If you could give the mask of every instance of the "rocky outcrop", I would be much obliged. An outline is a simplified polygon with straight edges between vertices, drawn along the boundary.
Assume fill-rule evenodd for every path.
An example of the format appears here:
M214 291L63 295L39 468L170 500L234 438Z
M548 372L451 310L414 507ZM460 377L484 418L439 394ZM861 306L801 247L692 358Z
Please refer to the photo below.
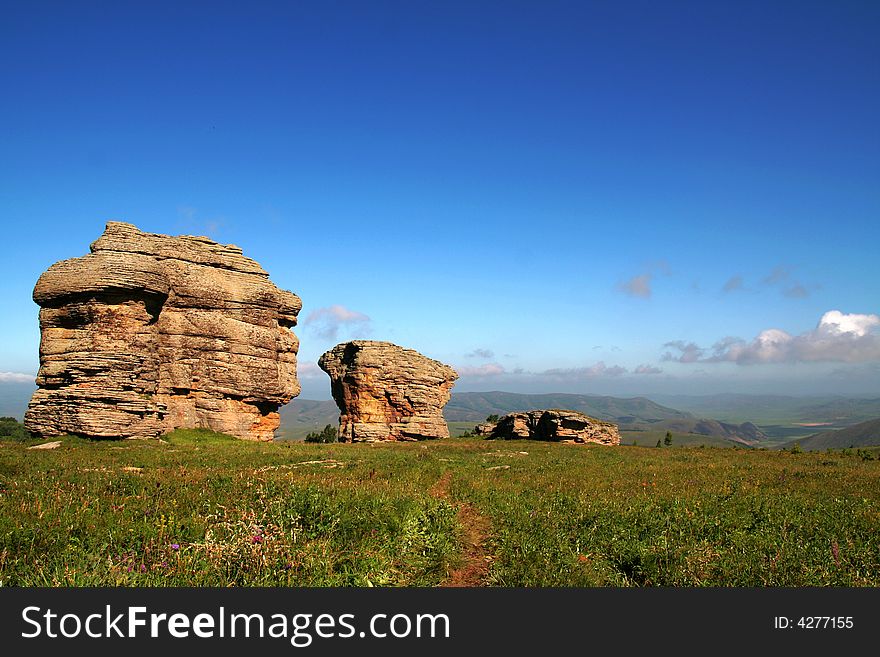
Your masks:
M487 423L477 426L475 433L494 439L528 439L574 443L595 443L607 445L620 445L620 436L618 426L575 411L552 409L512 413L502 417L495 424Z
M450 367L410 349L406 349L387 342L358 340L338 345L321 356L317 364L331 377L331 392L341 412L339 435L340 440L346 442L402 441L449 437L448 427L442 415L442 408L448 402L457 373Z
M222 245L204 237L148 234L127 223L110 222L87 256L57 262L38 279L33 296L40 309L41 340L38 385L25 417L26 428L39 436L75 434L93 437L154 437L175 428L206 428L251 440L271 440L280 422L278 409L301 391L295 372L298 340L291 331L302 303L296 295L277 288L256 262L244 256L238 246Z

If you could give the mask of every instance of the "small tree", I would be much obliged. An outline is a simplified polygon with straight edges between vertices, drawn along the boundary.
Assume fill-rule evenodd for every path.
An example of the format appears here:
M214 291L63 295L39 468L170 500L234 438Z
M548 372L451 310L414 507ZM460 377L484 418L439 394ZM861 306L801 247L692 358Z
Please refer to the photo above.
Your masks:
M32 437L22 424L14 417L0 417L0 440L6 439L18 441L25 441Z
M667 431L665 435L664 441L664 445L667 446L671 446L672 442L672 435L670 431Z
M500 420L499 415L495 414L491 414L486 418L486 422L489 423L496 423Z
M661 441L658 437L658 439L656 445L657 448L660 448L662 446Z
M328 424L319 432L311 432L306 435L305 442L316 443L335 443L338 439L338 433L336 427Z

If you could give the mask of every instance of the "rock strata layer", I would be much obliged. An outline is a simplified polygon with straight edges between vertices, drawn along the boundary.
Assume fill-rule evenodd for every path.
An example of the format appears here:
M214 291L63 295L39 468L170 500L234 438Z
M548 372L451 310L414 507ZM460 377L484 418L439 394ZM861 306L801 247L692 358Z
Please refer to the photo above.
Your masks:
M111 221L88 255L56 263L39 278L32 297L40 307L40 367L36 390L24 419L28 431L43 436L74 434L100 438L154 437L176 428L205 428L252 440L271 440L280 423L278 408L300 393L296 372L297 337L291 332L302 304L296 294L276 288L260 265L245 256L237 246L219 244L205 237L160 235L141 232L131 224Z
M555 409L511 413L499 419L497 423L485 423L476 427L476 434L485 436L492 439L528 439L574 443L595 443L607 445L620 445L620 436L618 426L575 411Z
M442 415L442 408L449 400L452 386L459 375L452 368L417 352L387 342L358 340L338 345L321 356L317 364L331 377L331 392L340 410L339 439L345 442L406 441L449 437L448 427Z

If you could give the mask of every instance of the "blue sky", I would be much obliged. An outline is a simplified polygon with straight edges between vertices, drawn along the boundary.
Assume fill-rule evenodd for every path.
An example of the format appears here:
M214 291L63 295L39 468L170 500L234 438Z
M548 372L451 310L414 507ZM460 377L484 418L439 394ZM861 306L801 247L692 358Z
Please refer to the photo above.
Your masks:
M0 27L0 211L6 244L0 288L4 311L0 373L33 375L38 367L37 309L29 297L38 275L58 259L83 255L109 219L126 220L149 232L204 235L240 246L267 269L274 282L304 299L300 326L303 398L329 397L328 379L313 366L322 351L353 336L389 340L450 363L463 374L456 390L564 391L618 394L661 392L880 392L880 276L876 262L880 237L880 4L873 2L347 2L152 2L7 3Z

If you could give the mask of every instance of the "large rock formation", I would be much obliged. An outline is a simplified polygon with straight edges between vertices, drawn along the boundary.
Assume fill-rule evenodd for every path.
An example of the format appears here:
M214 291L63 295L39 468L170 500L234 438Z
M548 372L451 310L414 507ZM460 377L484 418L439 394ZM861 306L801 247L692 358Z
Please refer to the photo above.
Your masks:
M177 237L145 233L126 223L110 222L87 256L57 262L38 279L33 297L40 306L41 345L37 389L24 419L27 429L40 436L75 434L93 437L154 437L178 427L210 429L253 440L271 440L280 422L278 408L301 391L296 376L297 339L291 331L302 303L296 295L276 288L259 264L244 256L238 246L222 245L204 237L183 236Z
M330 376L332 394L341 412L339 435L343 442L402 441L449 437L448 427L442 415L442 408L448 402L457 373L450 367L410 349L406 349L387 342L358 340L338 345L321 356L317 364Z
M597 419L575 411L552 409L511 413L499 419L497 423L487 423L479 425L476 429L476 433L494 439L529 439L575 443L597 443L607 445L620 445L620 435L617 425Z

